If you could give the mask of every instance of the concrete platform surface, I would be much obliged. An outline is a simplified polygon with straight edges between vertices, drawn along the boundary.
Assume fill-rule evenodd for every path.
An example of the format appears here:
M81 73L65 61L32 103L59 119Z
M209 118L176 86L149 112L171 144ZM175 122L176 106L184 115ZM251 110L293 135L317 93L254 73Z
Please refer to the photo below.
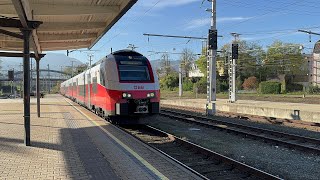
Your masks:
M197 179L197 177L186 169L150 148L139 141L121 131L104 120L96 116L82 107L59 95L51 95L41 100L42 108L41 118L36 118L36 108L35 99L31 99L31 146L27 147L23 144L24 134L23 111L23 105L22 100L0 100L0 179L112 179Z
M289 119L301 120L311 122L315 122L320 123L320 104L314 104L292 103L279 102L261 101L239 100L235 103L230 103L225 99L217 99L216 104L217 104L216 109L219 111L231 112L236 113L255 115L280 118ZM206 105L206 99L173 99L171 100L162 100L161 102L162 104L182 106L200 108L205 109Z

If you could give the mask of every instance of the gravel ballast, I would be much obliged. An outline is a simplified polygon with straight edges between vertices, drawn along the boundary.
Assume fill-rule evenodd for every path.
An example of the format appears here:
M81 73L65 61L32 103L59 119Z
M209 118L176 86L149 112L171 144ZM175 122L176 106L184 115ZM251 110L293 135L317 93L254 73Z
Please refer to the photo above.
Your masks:
M150 125L183 138L207 148L219 153L227 156L262 170L281 177L285 179L319 179L320 175L319 166L320 168L320 156L302 152L301 151L289 149L281 146L276 146L262 142L258 140L254 140L222 131L212 129L193 124L186 123L160 116L155 116L151 118L150 117L148 122Z

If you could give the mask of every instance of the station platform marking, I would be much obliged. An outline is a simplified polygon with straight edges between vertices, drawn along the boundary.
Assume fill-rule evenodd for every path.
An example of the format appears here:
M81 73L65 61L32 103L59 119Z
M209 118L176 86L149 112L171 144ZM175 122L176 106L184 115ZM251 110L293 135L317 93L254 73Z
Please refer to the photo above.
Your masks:
M96 126L104 132L109 136L123 148L139 161L141 163L152 172L160 179L167 180L169 180L169 178L168 178L160 172L154 167L149 163L133 150L129 147L123 143L109 132L102 127L101 126L101 125L87 115L78 108L71 103L70 102L70 101L65 98L65 101L69 104L81 114L85 117L87 118L87 120Z

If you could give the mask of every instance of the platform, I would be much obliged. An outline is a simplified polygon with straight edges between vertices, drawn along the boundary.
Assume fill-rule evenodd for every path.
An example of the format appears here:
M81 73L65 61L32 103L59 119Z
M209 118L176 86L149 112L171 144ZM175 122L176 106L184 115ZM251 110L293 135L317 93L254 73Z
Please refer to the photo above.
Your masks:
M230 103L225 99L218 99L216 103L217 104L216 109L219 111L230 112L242 114L257 115L262 116L279 118L286 119L300 120L310 122L320 123L320 104L314 104L292 103L279 102L261 101L239 100L235 103ZM183 106L187 107L205 109L206 105L206 99L175 99L171 100L161 100L161 104L166 105L170 105Z
M31 99L31 146L28 147L23 144L24 135L23 112L23 104L21 99L12 99L0 100L0 179L197 179L197 177L188 170L139 141L121 131L104 120L96 116L82 107L59 95L51 95L41 100L41 118L36 118L36 110L35 99Z

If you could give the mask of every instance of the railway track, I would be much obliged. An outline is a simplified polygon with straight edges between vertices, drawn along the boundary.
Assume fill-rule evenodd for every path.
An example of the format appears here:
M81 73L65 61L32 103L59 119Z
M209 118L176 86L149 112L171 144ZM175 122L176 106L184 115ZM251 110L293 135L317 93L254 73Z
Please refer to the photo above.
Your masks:
M209 118L204 116L187 113L177 112L172 110L166 109L162 109L160 115L174 119L196 124L199 125L221 130L223 130L255 139L258 139L278 145L282 145L290 148L297 149L302 151L311 153L320 154L320 139L318 139L286 133L257 127L231 122L225 120L214 118Z
M121 126L120 128L137 138L143 142L146 143L160 152L188 169L198 175L204 179L249 179L247 180L256 179L282 179L278 177L265 172L217 153L205 148L199 146L195 144L179 138L150 126L142 125L137 126Z

